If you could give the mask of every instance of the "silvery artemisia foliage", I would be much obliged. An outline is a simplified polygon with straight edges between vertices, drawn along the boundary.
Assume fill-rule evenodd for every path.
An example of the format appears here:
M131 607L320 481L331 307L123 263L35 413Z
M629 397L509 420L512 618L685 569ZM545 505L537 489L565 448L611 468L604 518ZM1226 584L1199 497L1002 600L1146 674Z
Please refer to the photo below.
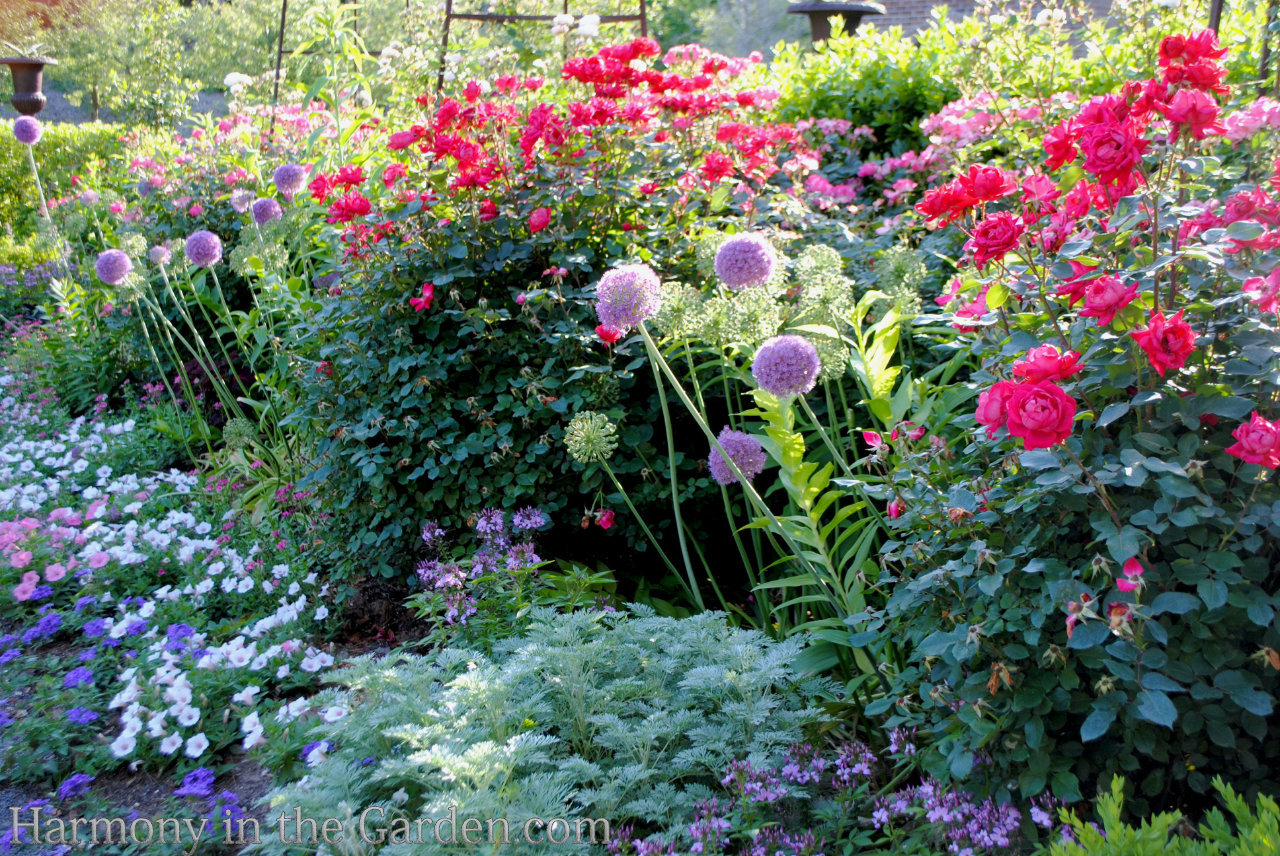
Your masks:
M357 821L373 805L387 812L367 815L385 830L397 818L443 817L456 805L458 817L507 818L513 831L528 817L608 818L614 831L626 823L684 841L698 801L711 797L728 763L743 758L757 765L777 761L821 715L809 702L836 692L830 681L803 677L792 666L804 643L797 638L775 643L758 632L728 627L722 615L708 613L680 620L660 617L646 607L633 606L630 613L537 611L528 635L498 643L492 659L471 651L449 648L432 657L404 657L396 663L363 657L333 679L346 689L326 691L315 703L351 710L338 724L317 726L313 739L330 739L337 747L302 779L273 793L271 813L300 806L304 817L347 817L342 854L428 855L449 849L429 841L397 844L360 843ZM547 844L503 846L504 854L544 854ZM568 844L554 848L562 853L604 853L604 847ZM262 853L285 853L276 836L263 836Z

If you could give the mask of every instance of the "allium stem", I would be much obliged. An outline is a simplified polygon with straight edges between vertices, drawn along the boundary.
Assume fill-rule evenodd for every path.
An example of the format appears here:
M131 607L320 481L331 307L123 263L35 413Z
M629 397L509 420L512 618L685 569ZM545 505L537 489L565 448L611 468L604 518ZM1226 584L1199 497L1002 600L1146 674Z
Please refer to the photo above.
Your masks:
M837 448L804 396L798 396L801 406L819 434L830 452L834 461L851 480L857 478L847 463L844 456Z
M679 571L663 549L630 499L628 494L606 461L601 460L599 463L609 477L618 492L622 497L625 504L664 563L680 583L682 587L688 588L688 584L680 575ZM694 598L694 591L688 590L689 597Z
M674 455L676 451L672 423L661 373L656 364L650 363L653 371L665 427L668 451L668 464L674 520L679 544L687 578L693 599L699 610L705 611L705 605L692 567L680 508L677 471ZM703 564L709 578L711 570Z

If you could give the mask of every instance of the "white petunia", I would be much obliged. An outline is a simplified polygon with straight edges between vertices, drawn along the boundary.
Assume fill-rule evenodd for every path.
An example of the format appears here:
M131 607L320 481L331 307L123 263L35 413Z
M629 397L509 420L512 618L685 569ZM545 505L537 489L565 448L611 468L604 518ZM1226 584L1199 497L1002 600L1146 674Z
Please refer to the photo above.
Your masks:
M239 692L232 696L232 701L239 704L250 705L254 704L254 696L260 691L260 687L255 685L251 685L246 687ZM251 714L256 720L257 713Z
M339 721L348 715L348 709L338 706L332 706L322 711L321 715L324 721L331 724Z
M118 758L125 758L132 754L136 748L137 742L134 736L126 733L122 733L111 743L110 748L114 756Z
M194 707L186 707L179 712L177 716L177 720L180 725L184 727L191 727L197 724L201 718L201 710Z
M200 758L211 744L203 732L187 739L184 754L191 758L196 759Z
M181 747L184 741L181 735L177 733L173 733L163 739L160 744L159 749L160 753L164 755L172 755Z

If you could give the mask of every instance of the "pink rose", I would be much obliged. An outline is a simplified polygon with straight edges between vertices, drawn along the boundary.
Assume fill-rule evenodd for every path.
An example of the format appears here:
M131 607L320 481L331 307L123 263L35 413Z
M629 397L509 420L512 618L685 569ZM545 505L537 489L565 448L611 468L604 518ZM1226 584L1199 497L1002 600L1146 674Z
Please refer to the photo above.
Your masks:
M1080 354L1074 351L1069 351L1062 355L1053 344L1048 344L1032 349L1023 360L1016 362L1013 367L1013 374L1029 381L1055 381L1067 379L1081 371L1079 364Z
M1226 449L1227 453L1247 462L1261 465L1273 469L1280 468L1280 421L1274 422L1267 420L1255 411L1251 414L1250 423L1239 425L1232 435L1237 442Z
M1025 226L1018 218L1007 212L1001 212L987 216L975 225L971 238L965 245L965 249L972 252L975 265L981 267L993 259L1001 259L1018 245L1019 240L1025 231Z
M1097 177L1101 183L1127 185L1132 179L1133 170L1141 163L1143 153L1148 145L1148 141L1137 137L1126 124L1115 122L1106 122L1087 126L1082 133L1079 144L1085 157L1084 169Z
M1005 427L1008 420L1008 400L1019 384L1002 380L980 394L976 414L976 419L979 424L988 426L987 435L993 438L999 428Z
M886 509L886 513L889 519L897 519L905 512L905 503L896 498L888 502Z
M1085 308L1079 313L1083 317L1095 317L1099 326L1108 326L1113 322L1117 313L1136 298L1138 290L1137 284L1126 287L1120 279L1114 276L1104 276L1086 283L1084 291Z
M550 222L550 211L545 207L541 207L534 210L529 217L529 226L531 233L536 233L546 228Z
M1158 311L1153 311L1147 328L1133 331L1131 335L1147 354L1153 367L1162 378L1169 369L1176 370L1182 368L1188 358L1195 351L1195 335L1191 327L1182 320L1184 310L1180 310L1171 318L1167 319Z
M1012 436L1023 438L1025 449L1030 450L1048 448L1070 436L1077 407L1076 401L1052 382L1040 381L1016 385L1010 394L1006 405L1008 412L1007 428Z

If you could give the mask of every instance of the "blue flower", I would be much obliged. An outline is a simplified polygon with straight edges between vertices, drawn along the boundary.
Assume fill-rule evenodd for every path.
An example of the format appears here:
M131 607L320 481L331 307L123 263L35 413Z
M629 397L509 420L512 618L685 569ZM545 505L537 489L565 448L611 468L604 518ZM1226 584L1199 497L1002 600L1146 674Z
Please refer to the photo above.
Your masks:
M86 685L92 685L94 681L94 676L92 670L86 667L81 666L71 670L64 678L64 688L73 688Z
M180 787L174 791L174 796L189 796L206 798L212 796L212 788L215 776L212 770L201 766L185 776Z

